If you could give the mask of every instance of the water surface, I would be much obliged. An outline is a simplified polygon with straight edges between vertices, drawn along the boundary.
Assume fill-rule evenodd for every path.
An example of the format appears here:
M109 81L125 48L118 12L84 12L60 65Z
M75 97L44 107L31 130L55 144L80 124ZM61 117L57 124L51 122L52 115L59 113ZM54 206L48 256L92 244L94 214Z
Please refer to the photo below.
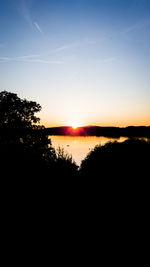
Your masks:
M81 136L49 136L50 140L51 138L52 146L56 149L59 147L64 148L65 152L67 152L70 156L71 154L74 161L75 161L77 165L80 165L81 162L86 156L95 146L100 144L103 145L108 142L111 141L117 141L121 142L127 139L128 138L122 137L116 139L114 138L99 137L93 136L85 136L87 137Z

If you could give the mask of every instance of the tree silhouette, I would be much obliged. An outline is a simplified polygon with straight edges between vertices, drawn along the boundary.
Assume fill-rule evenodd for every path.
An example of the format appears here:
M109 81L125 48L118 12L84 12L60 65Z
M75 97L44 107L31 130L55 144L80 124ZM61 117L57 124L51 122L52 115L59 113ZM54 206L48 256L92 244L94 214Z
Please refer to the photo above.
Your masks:
M34 115L41 110L41 106L38 103L24 99L19 98L16 94L10 92L4 91L0 93L0 158L1 166L5 169L5 173L10 172L14 173L15 175L23 173L26 173L26 176L32 174L32 175L44 170L50 163L51 169L56 157L55 152L51 145L51 141L46 134L42 131L44 127L37 124L41 120Z
M41 110L41 106L35 102L31 101L27 101L26 99L21 99L17 96L18 95L10 92L4 91L0 93L0 126L3 127L8 126L6 127L13 128L33 128L36 123L40 121L40 119L34 115L38 112Z
M76 164L71 161L65 154L58 155L52 146L51 141L44 131L44 126L39 125L40 120L35 114L41 110L41 106L38 103L24 99L19 98L16 94L10 92L4 91L0 93L0 164L2 169L3 167L4 172L12 176L12 173L18 176L24 174L28 177L32 177L32 179L39 176L51 177L53 178L57 176L66 178L75 177L77 173L77 168Z

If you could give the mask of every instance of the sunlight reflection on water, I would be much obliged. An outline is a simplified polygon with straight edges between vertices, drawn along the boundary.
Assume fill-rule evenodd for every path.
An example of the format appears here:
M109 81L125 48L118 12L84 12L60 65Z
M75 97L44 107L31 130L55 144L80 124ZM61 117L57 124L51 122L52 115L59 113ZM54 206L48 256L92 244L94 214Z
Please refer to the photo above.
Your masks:
M50 140L51 138L52 146L56 149L59 147L64 148L65 152L68 152L70 156L71 154L74 161L75 161L77 165L80 165L82 160L86 157L86 156L95 146L100 144L103 145L108 142L111 141L117 141L122 142L128 138L123 137L117 138L98 137L94 136L53 136L49 136Z

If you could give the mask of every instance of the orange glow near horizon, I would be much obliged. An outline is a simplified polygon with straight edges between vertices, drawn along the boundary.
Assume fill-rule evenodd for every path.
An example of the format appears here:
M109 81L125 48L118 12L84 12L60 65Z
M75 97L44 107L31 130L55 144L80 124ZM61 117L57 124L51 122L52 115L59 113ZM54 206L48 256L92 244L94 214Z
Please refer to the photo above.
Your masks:
M82 121L72 120L72 121L67 118L66 120L60 119L61 118L56 119L57 122L54 121L56 120L50 121L49 120L48 115L47 118L42 118L41 123L41 125L43 125L46 127L52 127L67 126L71 126L73 129L77 129L78 127L89 126L101 126L105 127L112 126L118 127L137 126L150 126L150 118L149 114L146 116L133 116L135 117L130 116L124 117L126 116L118 116L116 119L115 116L108 119L109 118L102 119L101 117L101 121L96 118L95 119L91 118L88 120L87 118L80 120Z
M150 126L150 121L143 121L145 120L137 122L132 121L128 120L130 121L128 123L123 121L124 122L117 121L105 123L104 122L100 123L96 122L98 121L86 123L81 124L71 123L73 124L69 123L67 124L62 122L58 123L43 121L43 125L46 127L52 127L67 126L71 126L74 130L78 128L79 127L90 126L88 125L93 126L99 126L106 127L110 126L111 128L111 126L118 127L137 126Z

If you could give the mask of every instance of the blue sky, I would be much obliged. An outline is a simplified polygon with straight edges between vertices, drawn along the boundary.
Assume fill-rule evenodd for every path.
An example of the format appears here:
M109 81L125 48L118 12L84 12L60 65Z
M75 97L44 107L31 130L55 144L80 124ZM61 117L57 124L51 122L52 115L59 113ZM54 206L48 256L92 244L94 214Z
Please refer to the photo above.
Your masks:
M47 126L69 125L75 123L82 125L115 125L120 126L131 125L150 125L150 20L150 0L144 0L32 0L0 0L0 90L8 90L16 93L21 97L37 101L42 105L42 111L40 115L42 123Z

